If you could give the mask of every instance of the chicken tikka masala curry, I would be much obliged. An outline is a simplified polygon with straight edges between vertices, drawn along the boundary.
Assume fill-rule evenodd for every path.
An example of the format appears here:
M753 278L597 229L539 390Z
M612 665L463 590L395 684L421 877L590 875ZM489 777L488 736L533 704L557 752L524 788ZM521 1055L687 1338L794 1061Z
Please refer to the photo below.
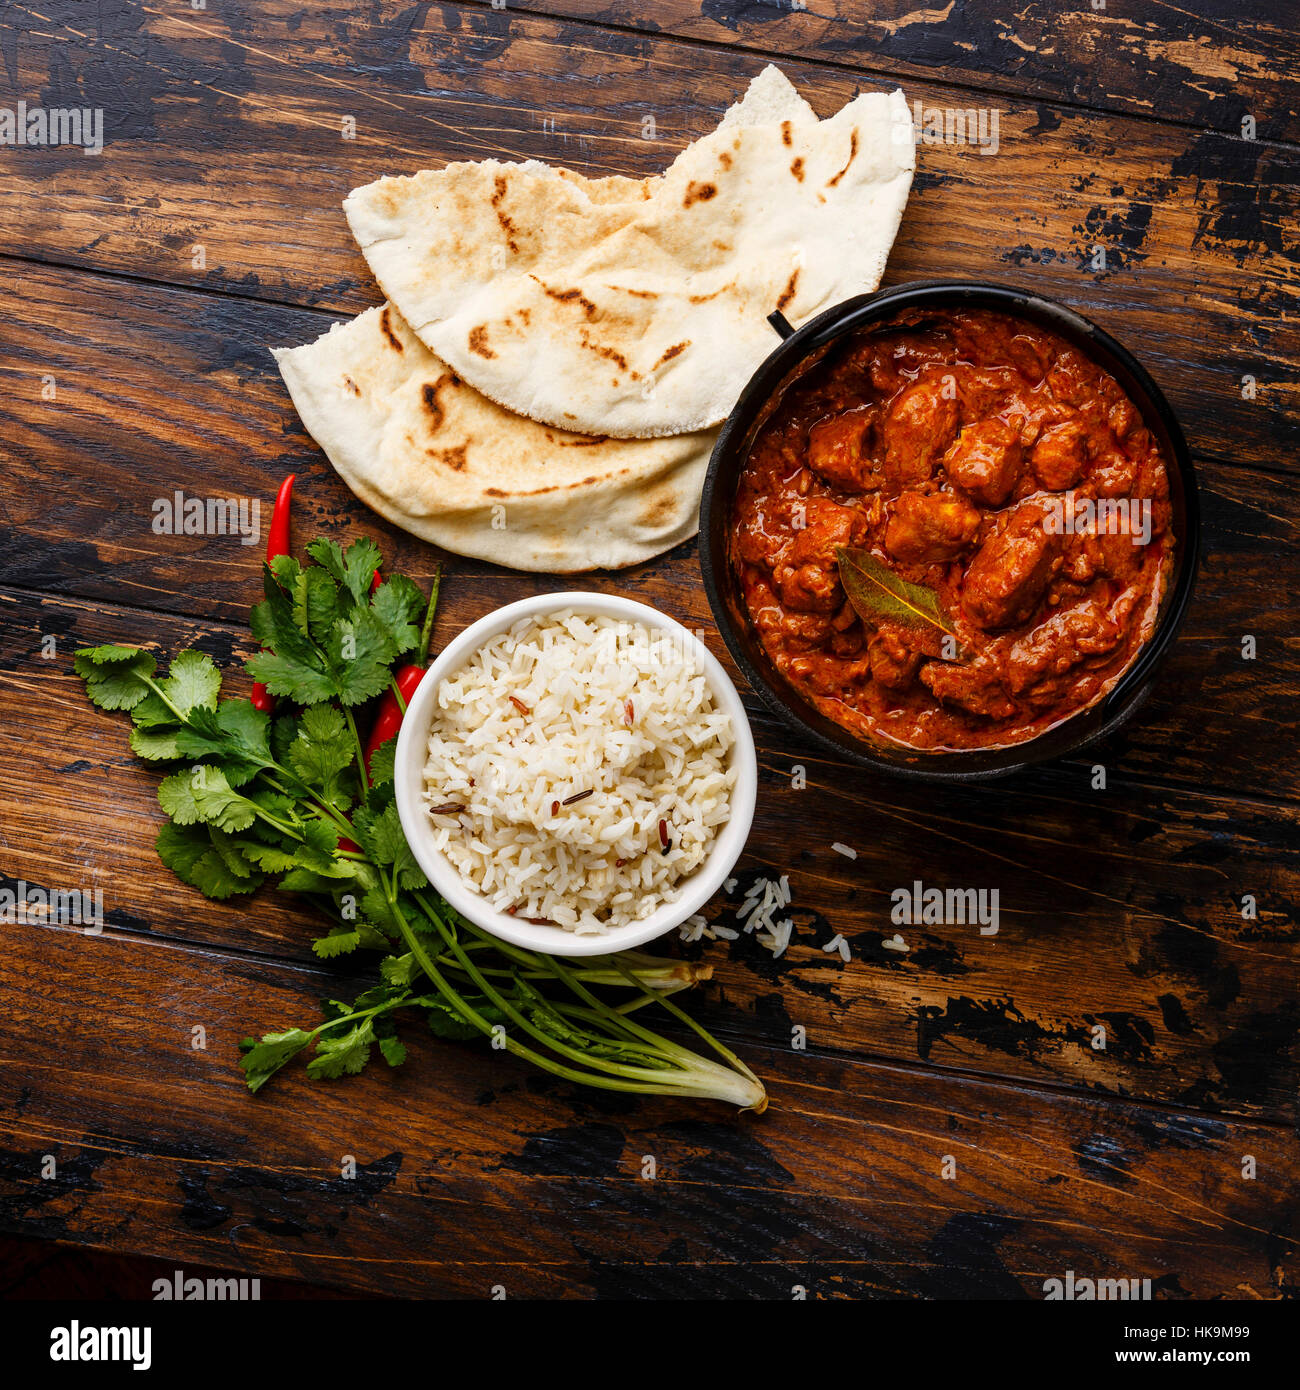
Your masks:
M975 309L911 311L888 324L851 334L789 386L755 436L737 488L730 552L751 621L770 660L804 698L831 719L860 736L922 750L987 749L1026 741L1093 704L1111 689L1152 633L1174 556L1168 476L1160 448L1118 381L1066 340L1026 320Z

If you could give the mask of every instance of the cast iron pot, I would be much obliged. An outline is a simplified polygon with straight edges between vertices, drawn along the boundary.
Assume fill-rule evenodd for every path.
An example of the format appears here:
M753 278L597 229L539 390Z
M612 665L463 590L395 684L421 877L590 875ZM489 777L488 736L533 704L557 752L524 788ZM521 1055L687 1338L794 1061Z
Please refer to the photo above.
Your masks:
M702 496L700 555L704 584L716 622L735 661L755 691L778 717L825 749L856 764L914 780L955 782L981 780L1006 775L1037 763L1077 754L1121 728L1144 700L1185 616L1195 580L1201 528L1196 483L1184 435L1164 395L1134 357L1112 337L1069 308L1012 288L981 282L921 281L845 301L793 332L780 315L772 315L775 330L785 338L750 380L721 431L712 454ZM1055 332L1112 374L1138 408L1161 448L1168 468L1176 545L1175 563L1152 637L1109 693L1096 704L1030 740L998 749L922 752L856 736L815 709L781 675L766 656L751 626L728 555L730 521L737 481L755 436L784 391L847 335L908 310L977 307L1004 312Z

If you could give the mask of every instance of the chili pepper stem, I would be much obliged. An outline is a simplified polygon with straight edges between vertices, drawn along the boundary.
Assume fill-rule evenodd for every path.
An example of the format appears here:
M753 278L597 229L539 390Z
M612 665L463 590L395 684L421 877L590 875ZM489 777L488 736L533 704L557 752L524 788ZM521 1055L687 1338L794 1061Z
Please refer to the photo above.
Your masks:
M439 563L435 568L431 588L430 596L422 629L415 664L421 666L427 666L433 628L440 590L442 567Z

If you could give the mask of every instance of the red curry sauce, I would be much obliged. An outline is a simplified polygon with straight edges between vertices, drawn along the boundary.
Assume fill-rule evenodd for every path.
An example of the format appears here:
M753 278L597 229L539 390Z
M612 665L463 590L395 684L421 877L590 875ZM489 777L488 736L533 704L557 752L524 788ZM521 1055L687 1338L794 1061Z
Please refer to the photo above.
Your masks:
M1113 686L1151 634L1174 554L1167 471L1159 447L1117 381L1061 337L1026 321L984 310L914 311L847 339L791 385L760 429L739 481L730 553L754 627L770 660L819 711L855 733L925 750L1004 747L1033 737L1092 704ZM836 557L838 547L865 548L899 577L933 591L955 634L941 656L913 630L876 614L866 620L847 599Z

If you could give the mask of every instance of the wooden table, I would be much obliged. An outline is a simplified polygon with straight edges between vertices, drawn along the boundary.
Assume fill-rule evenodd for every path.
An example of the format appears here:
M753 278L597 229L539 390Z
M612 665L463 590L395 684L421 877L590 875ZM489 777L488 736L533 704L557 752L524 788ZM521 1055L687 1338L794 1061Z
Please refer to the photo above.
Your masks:
M0 967L0 1186L5 1231L197 1265L395 1295L646 1297L1039 1297L1051 1276L1151 1277L1157 1297L1275 1298L1295 1290L1300 781L1295 758L1297 527L1297 32L1264 0L1200 0L1198 16L1155 0L1013 8L981 0L921 10L913 0L657 0L317 4L37 0L7 5L0 36L8 103L103 107L105 149L0 148L0 377L4 385L0 615L1 865L7 885L103 889L105 932L6 923ZM1002 782L948 790L894 783L826 760L747 699L761 750L760 810L740 877L789 872L798 939L779 961L747 938L706 948L717 977L692 1006L769 1081L771 1111L738 1119L717 1105L617 1100L554 1083L501 1054L409 1033L411 1062L332 1085L290 1071L253 1099L234 1064L239 1036L314 1017L314 1000L358 983L308 950L314 926L291 899L212 904L172 879L155 860L156 778L129 755L123 721L92 711L70 666L75 647L114 640L212 652L240 691L258 554L232 538L154 535L152 501L174 493L269 498L287 470L300 474L295 537L376 535L393 565L427 582L439 557L356 503L299 425L266 348L303 342L378 299L338 206L347 190L374 177L472 157L541 158L594 174L654 172L711 124L771 57L825 114L859 90L901 85L924 108L997 108L999 151L927 144L885 282L945 274L1038 289L1088 313L1138 353L1176 405L1195 452L1206 523L1204 565L1185 631L1140 717L1100 753ZM908 927L906 954L888 951L890 890L914 881L999 889L1002 928ZM711 628L692 543L647 566L589 580ZM451 558L439 640L503 602L560 583ZM849 965L820 948L837 931L852 945Z

